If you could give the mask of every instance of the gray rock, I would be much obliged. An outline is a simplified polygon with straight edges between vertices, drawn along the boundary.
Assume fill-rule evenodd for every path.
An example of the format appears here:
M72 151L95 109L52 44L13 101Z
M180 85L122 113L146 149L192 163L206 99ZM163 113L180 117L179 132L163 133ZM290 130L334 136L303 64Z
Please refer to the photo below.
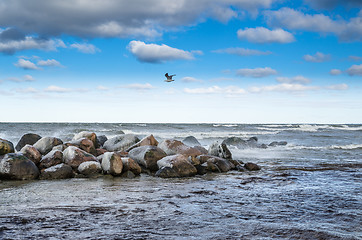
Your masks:
M45 169L41 171L40 179L44 180L57 179L63 179L72 178L74 177L74 173L71 166L70 168L70 166L63 163Z
M18 153L9 153L4 156L0 161L0 179L19 180L30 180L37 179L39 176L39 171L35 164L33 162L23 155Z
M261 169L262 168L258 165L257 164L248 162L248 164L247 162L244 166L244 168L250 171L257 171Z
M84 138L86 138L92 141L93 143L93 147L96 148L100 147L100 145L98 141L97 135L93 132L85 131L81 131L83 132L80 132L74 136L72 140L74 141Z
M85 176L89 176L101 173L102 169L101 164L97 161L86 161L88 162L84 162L79 165L78 170L79 173L85 175Z
M116 176L121 175L123 168L123 164L122 160L120 156L112 152L107 152L102 155L102 161L101 165L104 173L114 175L112 176Z
M156 171L158 170L157 161L161 159L166 156L166 153L161 149L155 146L141 146L135 148L131 150L128 154L129 157L134 160L140 165L147 169L151 170L152 171Z
M88 153L74 146L70 146L64 150L63 153L63 157L64 163L68 164L70 166L74 169L77 169L81 163L88 161L97 161L97 158L91 154Z
M21 153L25 156L30 160L32 161L38 166L42 157L41 153L34 147L28 144L27 144L20 150L20 154Z
M189 146L201 146L200 142L193 136L189 136L185 138L182 140L182 144L183 143Z
M232 159L232 155L226 144L224 143L219 144L218 142L214 142L209 148L208 153L210 155L215 156L226 159Z
M60 138L50 137L44 137L40 139L33 145L42 155L45 155L51 151L53 147L58 145L63 144L62 140L58 139Z
M122 172L131 172L136 176L140 175L142 170L138 163L134 160L132 158L126 157L121 157L123 166Z
M42 169L47 168L63 163L63 154L61 151L57 150L53 150L49 152L49 153L42 157L39 163L39 168Z
M176 154L178 155L167 156L163 158L157 162L159 169L156 173L156 176L167 178L170 177L170 178L175 177L188 177L195 176L197 173L197 169L189 162L187 157L186 156L181 154Z
M99 135L101 136L97 136L97 140L99 144L99 145L101 148L108 139L105 135Z
M159 143L158 146L160 148L168 155L182 154L182 155L194 157L201 155L202 153L198 150L196 148L190 147L186 145L180 141L171 139L167 139Z
M96 149L94 145L93 141L87 138L80 138L78 139L70 141L72 142L66 143L64 144L67 146L75 146L93 155L96 155Z
M273 141L275 142L271 142L268 146L274 147L277 146L283 146L287 145L287 142L285 141Z
M105 142L103 147L107 150L110 151L124 151L139 141L139 139L136 135L132 134L123 134L109 139Z
M13 143L7 140L3 139L0 138L0 155L4 155L10 153L14 153L15 149L14 148Z
M215 172L227 172L236 167L229 161L225 159L217 157L211 157L213 158L209 158L206 163L207 167L207 170Z
M144 146L157 146L159 143L154 137L153 135L149 135L130 147L126 150L128 152L137 147Z
M15 148L18 151L20 151L24 146L28 144L31 145L35 144L37 141L41 139L41 136L37 134L32 133L28 133L24 135L23 135L17 144Z

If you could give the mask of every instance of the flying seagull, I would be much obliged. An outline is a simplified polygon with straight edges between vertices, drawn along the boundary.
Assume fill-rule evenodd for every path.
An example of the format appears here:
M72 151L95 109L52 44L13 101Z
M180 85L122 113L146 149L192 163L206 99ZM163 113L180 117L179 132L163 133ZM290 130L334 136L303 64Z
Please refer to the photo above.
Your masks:
M171 78L174 76L176 76L176 74L172 75L168 75L168 73L165 74L165 75L167 79L166 78L165 82L170 82L175 81Z

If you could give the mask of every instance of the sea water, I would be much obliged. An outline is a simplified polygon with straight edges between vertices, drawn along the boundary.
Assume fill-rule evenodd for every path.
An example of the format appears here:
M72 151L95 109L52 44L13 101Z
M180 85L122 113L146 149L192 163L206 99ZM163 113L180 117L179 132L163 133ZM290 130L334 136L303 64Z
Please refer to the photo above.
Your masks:
M173 138L179 140L192 135L206 148L214 142L223 140L229 137L240 137L246 140L251 137L257 137L260 144L268 144L274 141L286 141L288 145L265 148L240 148L229 146L234 159L256 163L263 169L256 172L242 172L232 171L220 174L210 173L192 178L172 179L165 179L144 175L132 179L105 177L93 179L72 179L48 181L0 181L0 239L263 239L362 239L362 125L272 124L152 124L96 123L0 123L0 138L9 140L16 145L22 135L30 133L61 138L65 142L71 140L74 135L81 131L91 131L109 138L125 133L132 133L142 137L152 134L160 141L164 139Z

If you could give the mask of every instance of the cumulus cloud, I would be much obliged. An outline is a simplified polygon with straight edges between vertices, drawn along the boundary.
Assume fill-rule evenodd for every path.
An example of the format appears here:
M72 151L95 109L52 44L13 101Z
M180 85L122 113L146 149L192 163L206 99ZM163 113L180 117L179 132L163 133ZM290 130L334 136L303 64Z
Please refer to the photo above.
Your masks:
M62 66L57 60L53 59L50 59L46 60L39 60L37 63L38 66L46 66L50 67L48 66L57 67L62 67Z
M39 92L38 90L32 87L27 87L29 88L18 88L14 90L18 93L29 93L34 94Z
M238 76L247 77L259 78L266 77L268 76L277 74L277 71L269 67L264 67L266 68L256 68L252 69L246 68L237 70L237 74Z
M203 81L199 79L197 79L193 77L184 77L180 80L183 82L188 83L202 83Z
M137 90L150 90L156 88L149 83L142 84L136 83L134 84L130 84L121 86L121 88L125 88Z
M321 33L329 33L336 34L341 40L346 41L362 41L362 9L359 13L357 17L351 18L347 21L342 19L334 20L327 16L323 14L306 14L302 12L292 9L285 7L275 11L268 10L263 12L267 19L267 22L269 26L285 28L292 30L303 30Z
M331 69L329 73L331 74L329 75L334 75L334 76L342 74L342 71L339 69Z
M280 28L275 29L271 30L268 29L263 27L258 27L254 28L245 28L244 30L240 29L237 31L237 35L240 40L246 40L250 42L257 43L289 43L295 41L295 40L294 36L290 33Z
M326 87L326 89L333 90L346 90L348 89L348 85L346 84L338 84L336 85L331 85Z
M362 76L362 64L358 65L353 65L345 71L351 76Z
M331 55L329 54L324 54L320 52L318 52L314 55L304 55L303 58L305 61L312 62L319 62L317 63L322 62L329 61L331 59Z
M0 26L12 26L27 33L37 33L43 36L59 36L63 34L84 37L121 37L140 36L153 37L159 35L166 29L193 24L203 20L205 18L213 18L225 22L237 16L243 11L248 11L255 14L261 8L266 8L270 7L274 0L200 0L196 1L192 0L175 1L155 0L138 0L134 1L118 0L92 1L91 5L88 1L76 1L72 0L54 1L32 0L14 0L8 1L1 5L0 12ZM40 11L42 14L33 14Z
M106 91L110 90L108 89L110 88L100 85L98 87L97 85L97 90Z
M23 82L31 82L36 80L30 75L25 75L21 78L13 77L12 78L8 78L9 81L18 82L18 83Z
M291 78L289 77L277 77L276 80L281 83L293 83L308 84L310 81L311 80L301 75L299 75Z
M13 64L17 67L22 68L26 70L38 70L41 69L32 62L28 60L23 59L19 59L17 63Z
M186 93L193 94L228 94L232 95L241 94L245 94L246 92L245 90L236 86L218 87L220 86L211 86L213 87L201 88L192 88L194 89L188 88L184 88L184 92Z
M67 88L59 87L60 86L51 85L44 89L45 92L58 93L64 93L71 92L72 90Z
M70 47L73 48L77 49L80 52L90 54L95 54L96 52L100 52L100 49L99 49L95 46L92 44L84 43L80 44L82 43L73 43L75 44L71 44Z
M225 49L221 49L213 51L213 52L218 53L224 53L241 56L245 56L260 55L269 55L273 53L269 51L263 51L251 49L239 48L227 48Z
M301 84L295 83L281 83L283 84L272 85L257 87L251 87L249 90L249 92L253 93L272 92L302 92L312 90L316 90L320 89L319 87L315 86L306 86Z
M141 41L131 41L128 46L128 50L141 62L156 63L160 63L173 60L180 60L178 59L191 60L195 58L192 53L188 51L181 50L176 48L173 48L164 44L160 45L156 44L147 44Z

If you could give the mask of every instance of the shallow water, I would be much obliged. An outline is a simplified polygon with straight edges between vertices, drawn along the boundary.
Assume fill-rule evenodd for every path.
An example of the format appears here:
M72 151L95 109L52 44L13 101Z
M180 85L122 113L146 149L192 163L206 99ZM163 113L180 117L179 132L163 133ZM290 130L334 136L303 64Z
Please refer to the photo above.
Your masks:
M48 181L0 181L0 239L362 239L362 152L361 125L287 125L171 125L91 124L87 125L75 124L13 124L15 131L11 131L8 125L0 123L0 138L6 135L15 143L26 132L35 132L45 136L57 136L63 139L70 138L76 133L82 130L91 130L111 136L116 134L120 130L146 135L153 132L159 139L171 137L181 138L193 134L205 146L216 140L222 140L229 136L258 137L261 143L268 143L272 141L288 141L288 145L265 149L243 149L231 148L234 158L259 164L263 170L256 172L239 172L233 171L222 174L208 174L192 178L178 179L164 179L143 175L134 179L114 178L108 176L92 179L75 179Z

